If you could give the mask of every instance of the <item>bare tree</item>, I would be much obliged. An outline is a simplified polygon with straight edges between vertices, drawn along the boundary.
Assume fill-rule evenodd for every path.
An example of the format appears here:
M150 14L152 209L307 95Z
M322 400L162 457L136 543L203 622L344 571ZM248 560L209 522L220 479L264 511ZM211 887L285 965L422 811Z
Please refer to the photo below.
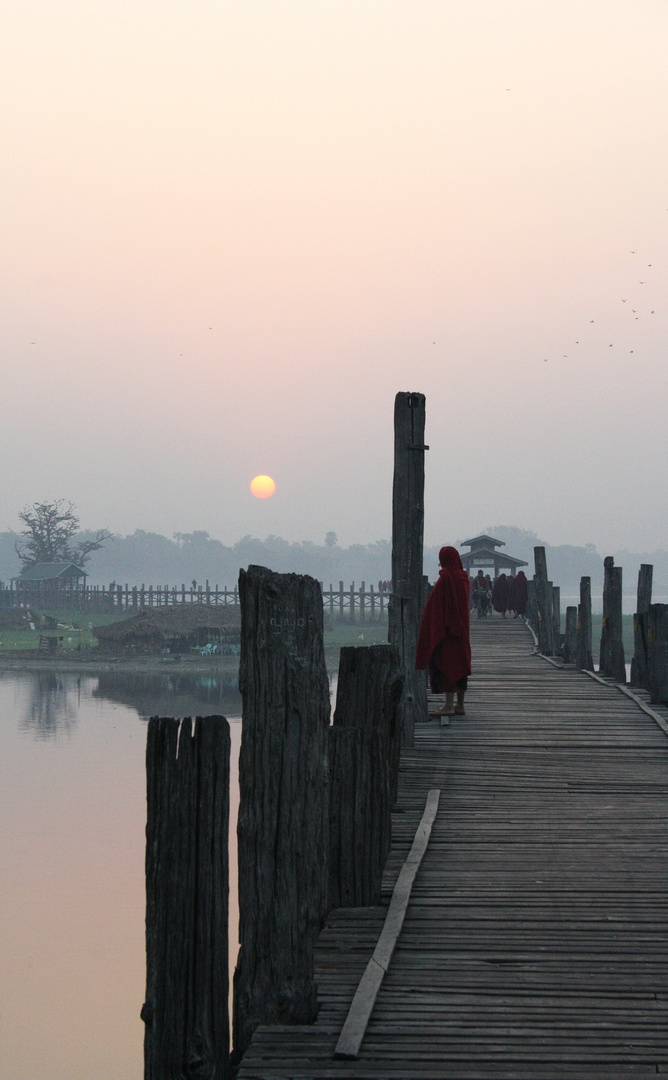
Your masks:
M24 526L21 534L24 539L15 543L15 550L25 568L40 563L71 562L81 567L87 562L92 552L100 549L107 540L111 539L113 534L107 530L98 530L92 538L75 543L74 539L80 530L79 520L72 503L66 503L61 498L50 502L36 503L24 508L18 515Z

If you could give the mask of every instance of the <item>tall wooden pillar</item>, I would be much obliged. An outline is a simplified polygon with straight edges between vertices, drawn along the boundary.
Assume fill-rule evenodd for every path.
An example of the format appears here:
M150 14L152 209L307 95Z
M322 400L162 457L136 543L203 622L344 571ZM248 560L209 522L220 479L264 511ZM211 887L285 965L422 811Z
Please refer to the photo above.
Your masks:
M554 637L553 586L548 579L545 547L537 545L534 549L535 571L534 578L535 598L538 623L537 632L540 652L544 655L554 656L556 652Z
M553 616L553 634L555 655L561 654L561 619L560 596L560 587L553 585L552 590Z
M639 568L636 612L634 616L634 655L631 662L631 672L630 685L637 687L647 687L648 676L647 669L648 647L648 616L652 595L653 566L649 564L642 564Z
M622 567L614 567L614 560L611 555L604 559L603 609L602 629L600 649L600 672L625 685L626 679L625 661L622 634Z
M583 575L580 582L580 602L578 606L577 645L577 656L576 663L582 670L594 671L592 648L591 584L591 578Z
M422 604L425 451L429 448L424 445L425 413L425 396L418 393L397 393L395 400L394 423L394 467L392 533L392 595L389 607L388 641L398 648L405 679L403 696L400 708L402 727L402 745L413 746L415 721L427 719L426 673L415 671L415 657Z
M652 704L664 703L668 702L668 605L662 604L650 604L648 615L648 688L650 692L650 700Z

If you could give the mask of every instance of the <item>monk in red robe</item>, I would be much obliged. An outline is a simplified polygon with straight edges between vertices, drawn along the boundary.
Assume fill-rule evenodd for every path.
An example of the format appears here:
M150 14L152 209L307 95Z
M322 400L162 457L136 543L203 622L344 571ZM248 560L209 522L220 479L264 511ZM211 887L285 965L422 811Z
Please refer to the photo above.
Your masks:
M521 569L517 574L514 580L511 595L511 606L515 613L515 617L520 616L525 616L528 600L528 583L524 573Z
M432 694L445 694L445 704L438 714L444 717L452 715L465 715L464 702L468 676L471 672L471 652L469 634L469 579L456 548L446 545L439 553L440 571L438 580L429 596L422 616L416 654L416 669L422 670L428 667ZM455 693L458 701L454 706Z

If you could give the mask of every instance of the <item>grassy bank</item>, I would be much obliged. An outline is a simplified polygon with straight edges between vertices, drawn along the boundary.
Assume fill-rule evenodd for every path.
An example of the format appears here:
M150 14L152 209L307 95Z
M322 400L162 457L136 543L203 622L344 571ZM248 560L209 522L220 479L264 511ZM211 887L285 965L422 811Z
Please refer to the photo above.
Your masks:
M117 614L85 614L63 610L45 610L34 613L33 629L26 627L0 626L0 655L17 652L38 652L40 636L58 637L58 652L67 656L92 650L97 643L95 627L111 624L127 617L125 613Z
M5 657L36 659L40 656L39 647L40 635L58 637L58 652L49 658L43 658L52 663L59 658L67 661L88 660L92 658L97 644L95 629L127 618L127 613L111 614L83 614L79 612L57 611L35 612L34 630L27 629L0 628L0 658ZM387 622L381 625L365 623L350 624L337 622L325 629L324 638L326 663L329 670L337 670L339 653L341 646L382 643L387 641ZM48 625L41 625L40 616L47 616ZM219 662L215 656L207 659L211 664ZM51 619L56 623L55 628L51 623Z

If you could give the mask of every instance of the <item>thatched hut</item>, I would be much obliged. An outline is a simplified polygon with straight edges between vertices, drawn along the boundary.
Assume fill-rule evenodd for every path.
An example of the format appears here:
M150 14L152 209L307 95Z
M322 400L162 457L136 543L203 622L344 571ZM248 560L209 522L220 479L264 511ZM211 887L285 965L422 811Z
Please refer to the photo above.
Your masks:
M185 653L210 646L213 652L236 652L240 635L240 611L239 607L200 604L186 605L182 604L161 608L143 608L137 614L117 623L95 629L99 650L106 652L120 652L136 654Z

